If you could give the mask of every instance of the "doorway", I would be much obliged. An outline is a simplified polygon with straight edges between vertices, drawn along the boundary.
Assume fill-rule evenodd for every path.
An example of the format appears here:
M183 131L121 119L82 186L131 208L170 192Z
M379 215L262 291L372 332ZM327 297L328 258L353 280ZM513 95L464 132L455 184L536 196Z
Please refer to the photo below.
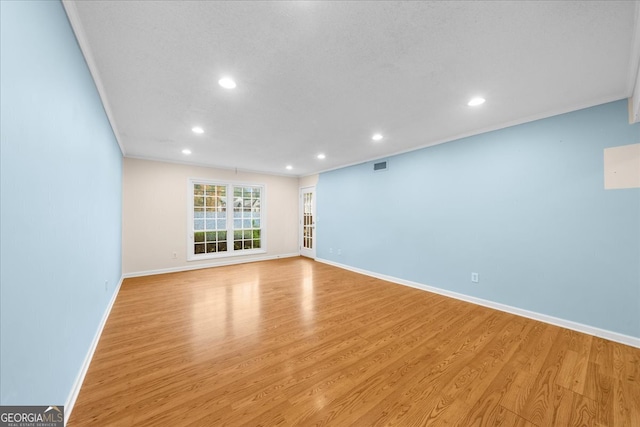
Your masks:
M316 234L315 225L316 219L315 204L315 187L306 187L300 189L300 229L299 233L300 239L300 255L316 259Z

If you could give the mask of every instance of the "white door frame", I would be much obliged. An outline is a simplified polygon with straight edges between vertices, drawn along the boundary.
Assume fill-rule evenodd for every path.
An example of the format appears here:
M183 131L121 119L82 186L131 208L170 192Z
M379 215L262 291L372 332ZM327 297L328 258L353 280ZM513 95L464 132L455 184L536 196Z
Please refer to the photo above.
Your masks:
M317 239L315 223L316 225L316 207L315 186L311 186L307 187L303 187L299 189L299 245L300 255L315 259L316 255ZM305 199L304 195L310 193L311 193L311 224L304 225L305 213ZM305 229L306 227L307 235L305 235Z

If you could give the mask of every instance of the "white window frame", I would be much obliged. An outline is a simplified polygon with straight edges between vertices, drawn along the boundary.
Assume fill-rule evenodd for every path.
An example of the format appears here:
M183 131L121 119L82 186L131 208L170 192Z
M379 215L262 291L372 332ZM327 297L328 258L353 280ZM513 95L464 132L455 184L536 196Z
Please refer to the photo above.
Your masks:
M266 184L232 181L207 179L193 178L188 178L187 217L187 261L194 261L201 260L262 254L267 252L266 219ZM196 184L207 185L226 186L226 221L227 243L227 250L223 252L201 253L195 254L194 227L194 187ZM260 248L254 249L234 249L234 187L249 187L260 188Z

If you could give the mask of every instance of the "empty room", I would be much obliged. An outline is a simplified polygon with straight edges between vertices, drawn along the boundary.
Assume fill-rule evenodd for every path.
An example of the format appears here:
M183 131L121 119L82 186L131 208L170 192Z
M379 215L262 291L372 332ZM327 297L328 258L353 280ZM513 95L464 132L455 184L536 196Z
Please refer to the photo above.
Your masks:
M640 1L71 1L0 1L0 175L0 426L315 426L640 426Z

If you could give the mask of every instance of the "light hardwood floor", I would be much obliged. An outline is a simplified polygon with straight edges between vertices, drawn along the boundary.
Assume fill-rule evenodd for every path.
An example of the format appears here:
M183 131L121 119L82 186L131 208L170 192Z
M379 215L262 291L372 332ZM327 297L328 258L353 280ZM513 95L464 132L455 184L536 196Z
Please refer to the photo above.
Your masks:
M565 329L361 275L302 258L287 259L131 279L124 282L107 323L67 426L222 426L258 425L405 426L445 425L472 426L640 426L640 350Z

